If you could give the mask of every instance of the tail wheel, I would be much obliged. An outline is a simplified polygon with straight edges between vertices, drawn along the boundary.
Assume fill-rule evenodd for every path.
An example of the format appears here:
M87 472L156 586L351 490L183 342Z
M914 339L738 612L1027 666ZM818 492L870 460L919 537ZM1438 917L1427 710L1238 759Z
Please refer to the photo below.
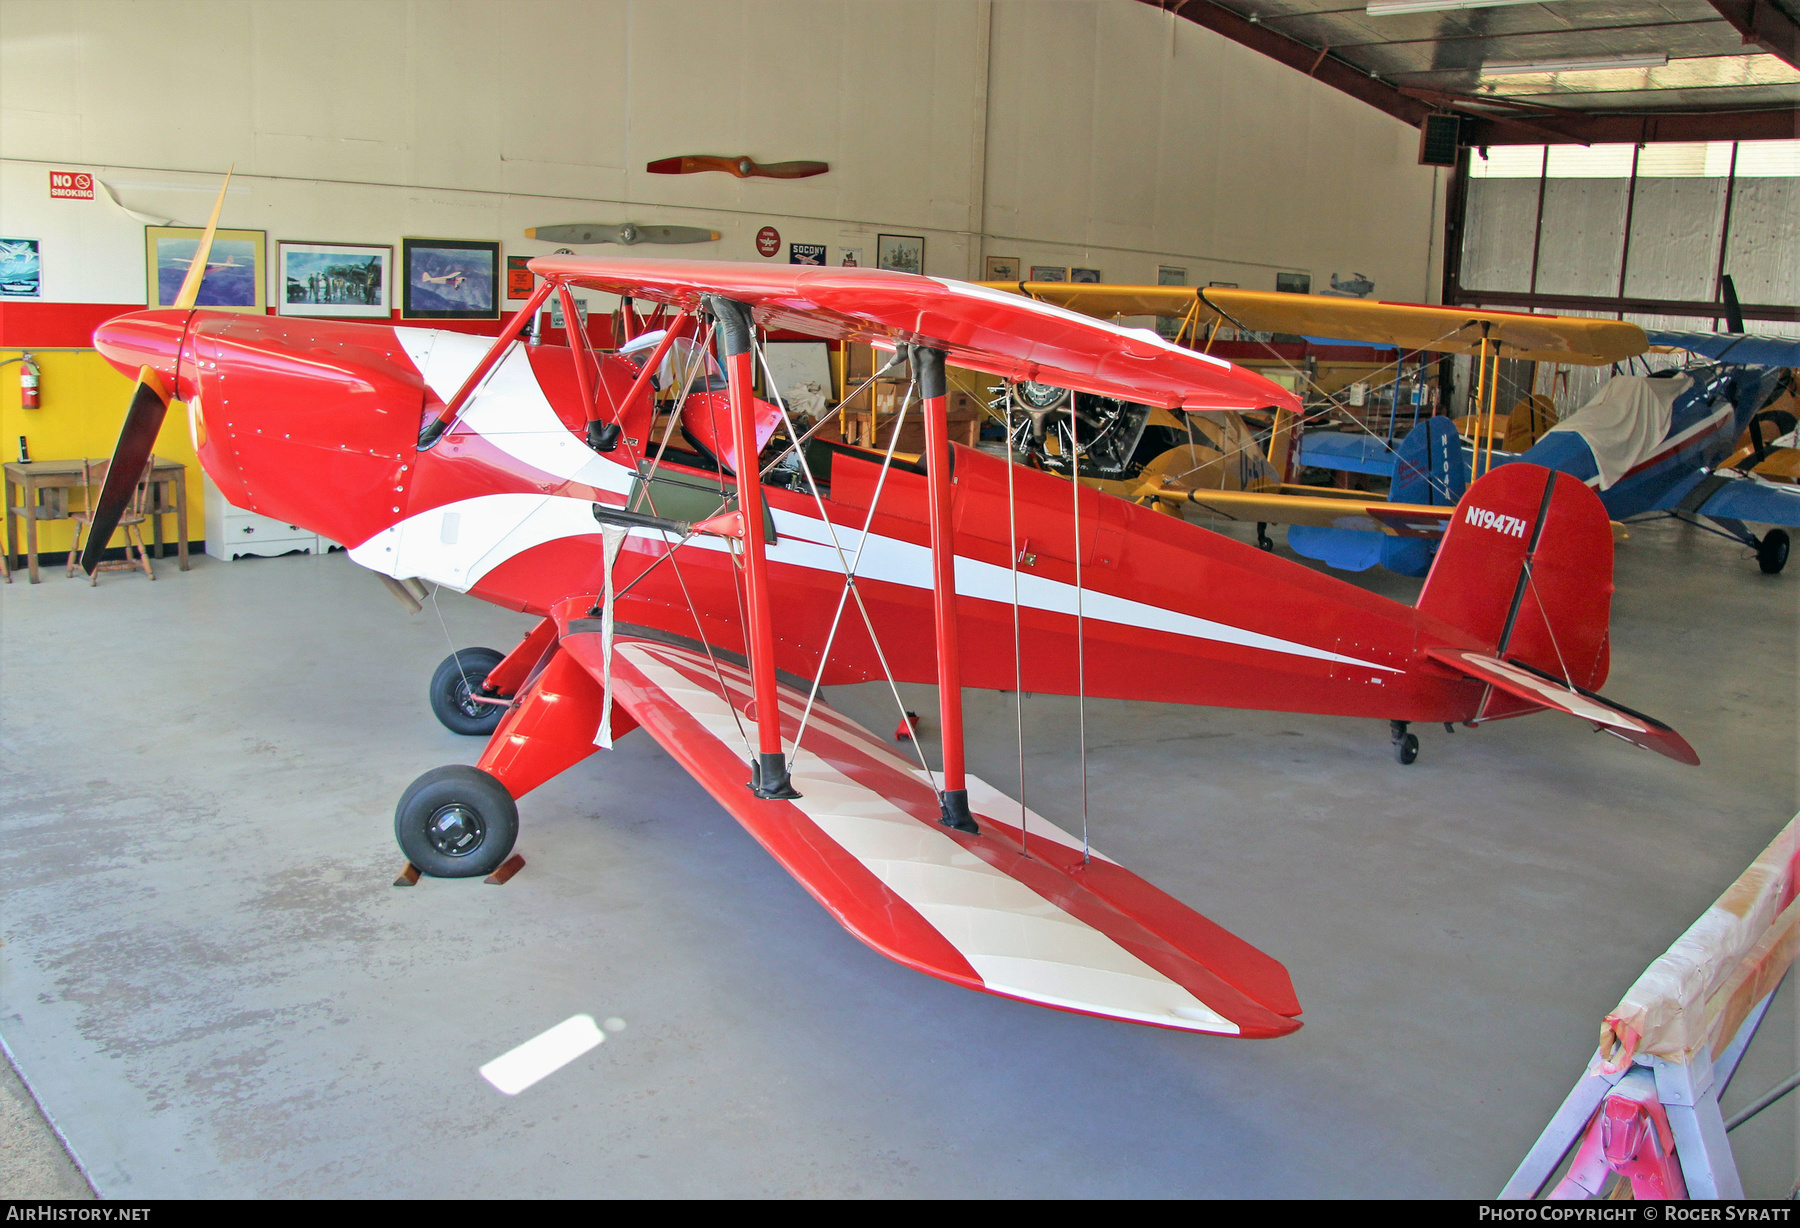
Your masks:
M445 727L458 734L484 737L490 735L498 725L506 709L503 705L482 702L476 697L499 698L484 687L486 677L505 657L495 649L478 647L455 651L437 667L430 684L429 695L432 712Z
M1419 742L1417 736L1409 732L1396 740L1394 744L1395 757L1401 765L1410 765L1416 761L1419 750Z
M1763 535L1757 547L1757 560L1761 571L1766 574L1779 574L1784 568L1788 559L1790 544L1789 535L1783 529L1772 529Z
M516 842L518 827L516 802L497 779L486 772L468 765L447 765L430 770L413 782L402 796L395 811L395 838L408 861L426 875L437 877L475 877L489 875L503 863Z

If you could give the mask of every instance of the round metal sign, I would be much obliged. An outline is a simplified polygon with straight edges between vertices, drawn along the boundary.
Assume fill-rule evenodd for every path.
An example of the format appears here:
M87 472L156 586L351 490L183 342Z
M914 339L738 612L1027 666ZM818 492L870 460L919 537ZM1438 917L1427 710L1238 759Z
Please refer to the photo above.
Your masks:
M773 226L764 226L756 233L756 247L759 254L764 257L774 257L780 249L781 238L778 231Z

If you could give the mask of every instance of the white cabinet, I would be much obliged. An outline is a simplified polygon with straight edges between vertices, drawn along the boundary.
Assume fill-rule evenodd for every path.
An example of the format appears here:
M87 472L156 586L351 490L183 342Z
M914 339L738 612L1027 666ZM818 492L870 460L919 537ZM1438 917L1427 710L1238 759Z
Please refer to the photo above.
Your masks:
M250 555L272 557L296 551L324 553L338 544L318 536L311 531L229 504L213 482L208 478L204 481L206 554L227 561Z

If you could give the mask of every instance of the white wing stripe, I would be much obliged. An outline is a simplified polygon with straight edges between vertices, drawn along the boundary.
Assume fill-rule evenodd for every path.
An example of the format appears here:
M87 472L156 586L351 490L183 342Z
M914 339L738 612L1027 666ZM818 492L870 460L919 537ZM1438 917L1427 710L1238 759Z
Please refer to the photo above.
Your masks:
M880 795L860 785L805 748L796 748L790 770L802 797L792 803L826 835L865 866L954 945L992 991L1032 1001L1189 1030L1236 1034L1238 1027L1108 937L969 852L947 834L919 821ZM624 644L617 651L726 747L741 746L736 724L723 698L694 684L644 644Z

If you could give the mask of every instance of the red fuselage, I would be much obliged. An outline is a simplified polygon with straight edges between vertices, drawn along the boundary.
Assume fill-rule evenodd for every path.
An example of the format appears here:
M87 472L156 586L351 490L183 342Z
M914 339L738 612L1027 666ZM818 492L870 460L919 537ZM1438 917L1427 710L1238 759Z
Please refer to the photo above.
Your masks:
M610 455L589 450L570 350L515 344L435 447L418 451L420 424L441 410L490 345L489 339L427 329L219 313L150 311L119 318L98 329L95 343L120 370L157 367L191 405L200 462L231 502L343 541L360 564L399 578L415 576L540 616L562 599L600 589L603 557L593 504L625 505L643 457L654 450L647 404L624 418L626 440ZM1462 628L1202 528L969 448L955 447L953 464L956 573L964 685L1070 694L1079 688L1075 634L1079 607L1089 696L1418 721L1466 720L1475 714L1485 687L1423 658L1425 646L1492 649ZM915 467L895 466L882 481L881 455L835 444L812 454L823 501L805 487L764 489L776 536L768 551L778 666L835 685L879 678L884 672L854 601L845 612L827 661L820 661L844 585L842 565L861 552L857 585L891 672L900 681L936 681L925 479ZM673 538L642 528L631 535L616 572L618 619L744 652L738 570L723 538L696 536L663 563ZM721 474L676 434L658 474L687 485L685 520L720 487ZM638 372L626 359L598 358L600 396L621 405ZM1577 681L1597 687L1606 673L1603 643ZM1013 645L1015 574L1024 677L1015 678ZM1489 718L1527 707L1490 698Z

